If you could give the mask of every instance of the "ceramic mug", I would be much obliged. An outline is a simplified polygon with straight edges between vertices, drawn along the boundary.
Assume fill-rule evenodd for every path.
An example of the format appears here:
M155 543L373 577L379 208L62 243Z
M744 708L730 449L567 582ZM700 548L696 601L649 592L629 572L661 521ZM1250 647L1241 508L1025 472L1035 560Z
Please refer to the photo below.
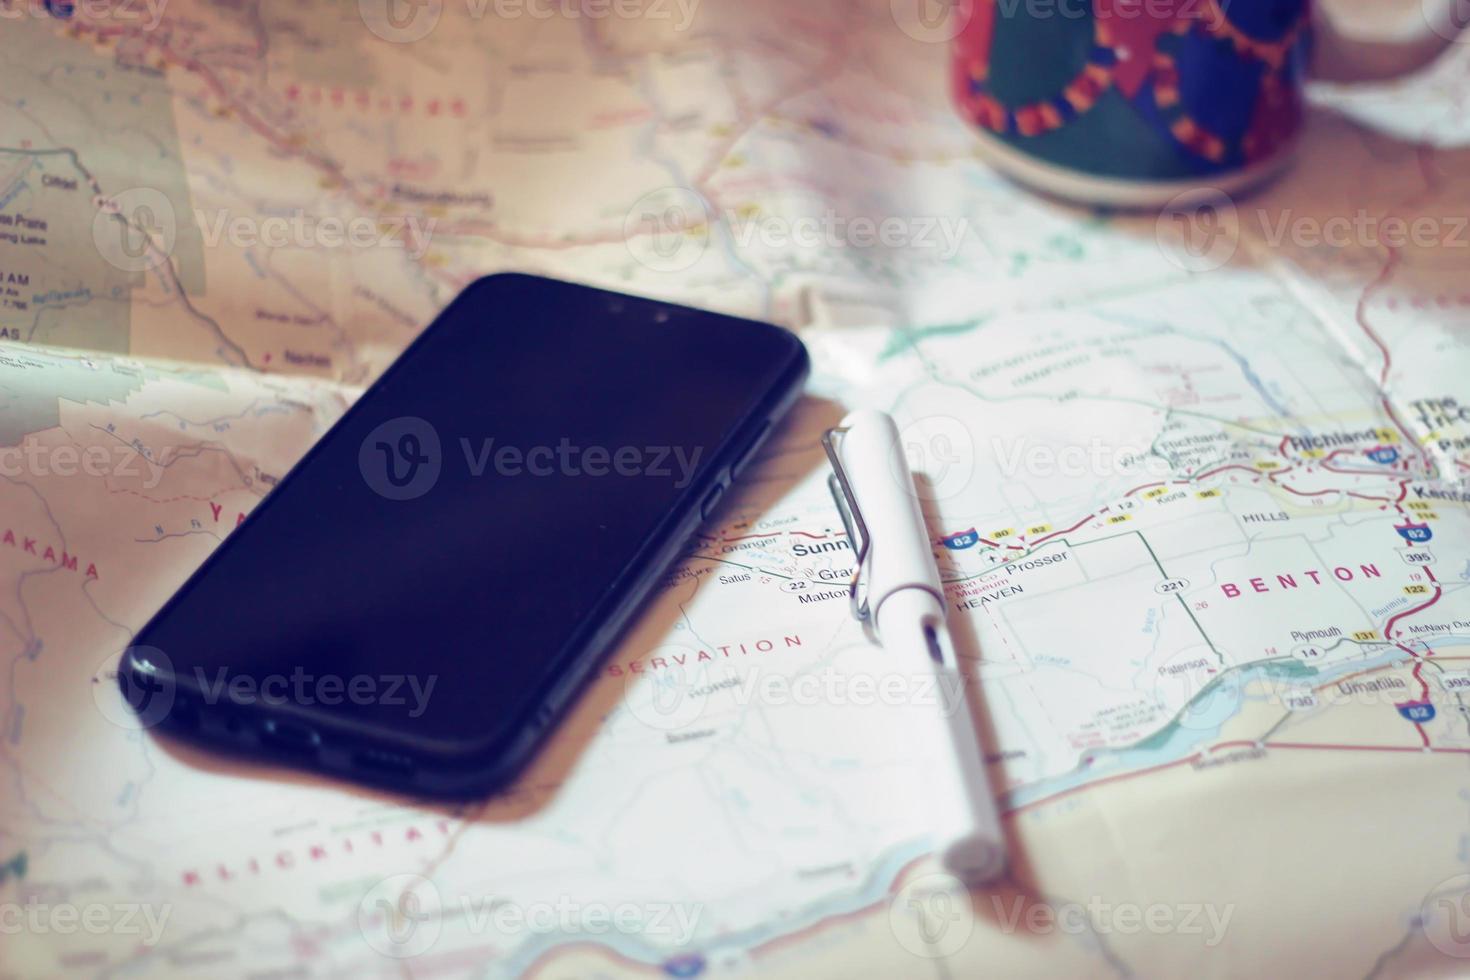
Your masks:
M1412 26L1378 24L1371 32L1383 40L1356 39L1314 18L1310 0L958 0L952 66L953 97L962 115L979 131L982 156L1008 176L1048 193L1081 202L1116 207L1158 207L1189 190L1207 186L1228 193L1240 192L1278 173L1289 159L1304 118L1304 85L1310 73L1336 80L1386 78L1424 65L1456 38L1465 14L1461 0L1425 0Z

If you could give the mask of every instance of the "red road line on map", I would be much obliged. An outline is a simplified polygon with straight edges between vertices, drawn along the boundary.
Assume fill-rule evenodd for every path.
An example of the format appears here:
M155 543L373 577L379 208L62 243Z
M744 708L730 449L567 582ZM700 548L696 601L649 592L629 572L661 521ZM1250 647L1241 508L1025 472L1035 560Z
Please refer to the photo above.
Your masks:
M1070 533L1078 529L1089 521L1095 518L1098 514L1094 513L1084 518L1069 528L1049 533L1031 544L1033 548L1053 538Z
M1280 488L1295 495L1306 497L1313 497L1341 493L1345 491L1333 489L1314 491L1302 491L1289 486L1277 484Z
M725 543L732 542L736 542L745 540L769 538L778 536L783 532L772 532L768 533L762 533L733 537L718 539Z
M1425 610L1437 603L1443 594L1442 589L1436 581L1436 592L1432 598L1420 606L1400 613L1391 618L1385 627L1384 632L1385 639L1393 640L1393 627L1402 618Z
M764 533L760 533L717 539L722 543L728 543L754 539L762 539L776 537L783 535L791 536L799 536L814 540L827 540L831 537L846 537L845 533L840 533L833 535L821 535L803 531L792 530Z
M1426 752L1426 747L1374 745L1360 745L1340 743L1257 742L1241 740L1216 745L1211 751L1215 751L1236 747L1255 747L1273 749L1336 751L1369 751L1422 754ZM1428 752L1450 754L1470 754L1470 748L1446 748L1428 747Z
M1418 654L1401 644L1396 644L1415 658L1415 665L1411 675L1421 684L1421 702L1429 702L1429 689L1427 683L1422 676L1424 661ZM1430 747L1430 739L1422 724L1418 721L1413 721L1414 725L1420 737L1424 747Z
M1426 750L1431 753L1454 754L1470 754L1470 748L1451 748L1433 747L1357 745L1333 743L1297 743L1267 742L1264 747L1287 749L1335 751L1367 751L1423 754Z
M1416 159L1422 178L1430 192L1438 190L1442 184L1441 174L1433 165L1435 150L1433 146L1421 145L1416 148Z
M1204 479L1230 469L1238 469L1246 472L1255 477L1260 477L1262 472L1239 464L1227 464L1216 469L1196 475L1190 478L1195 481Z
M1381 353L1383 366L1378 380L1379 391L1386 391L1393 361L1390 350L1368 321L1367 308L1372 297L1387 284L1400 262L1401 258L1398 248L1388 247L1388 257L1378 276L1364 289L1355 310L1355 319L1364 333ZM1399 418L1388 396L1383 394L1381 401L1386 412L1408 444L1414 447L1427 469L1432 469L1432 465L1426 453Z
M1367 321L1367 305L1373 295L1387 283L1400 261L1400 255L1396 248L1388 247L1388 257L1378 276L1365 288L1356 307L1356 319L1360 327L1370 340L1380 351L1383 365L1379 380L1380 389L1386 385L1392 362L1392 356L1388 348Z

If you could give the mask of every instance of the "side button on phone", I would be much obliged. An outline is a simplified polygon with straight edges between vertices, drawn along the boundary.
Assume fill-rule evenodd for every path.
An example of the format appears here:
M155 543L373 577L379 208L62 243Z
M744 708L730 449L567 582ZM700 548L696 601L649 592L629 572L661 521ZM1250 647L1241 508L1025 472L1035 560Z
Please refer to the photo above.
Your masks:
M718 506L722 499L726 491L726 487L723 483L713 487L706 496L701 506L701 519L707 519Z

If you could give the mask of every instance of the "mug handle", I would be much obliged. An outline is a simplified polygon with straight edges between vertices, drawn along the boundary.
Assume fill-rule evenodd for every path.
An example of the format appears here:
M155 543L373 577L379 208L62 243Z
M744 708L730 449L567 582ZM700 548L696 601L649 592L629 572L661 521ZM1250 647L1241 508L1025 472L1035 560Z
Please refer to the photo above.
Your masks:
M1414 14L1398 18L1399 23L1375 24L1371 37L1352 33L1341 16L1318 18L1312 75L1327 81L1367 81L1391 79L1424 67L1453 43L1470 18L1470 3L1465 0L1413 0ZM1374 0L1373 6L1378 6L1383 0Z

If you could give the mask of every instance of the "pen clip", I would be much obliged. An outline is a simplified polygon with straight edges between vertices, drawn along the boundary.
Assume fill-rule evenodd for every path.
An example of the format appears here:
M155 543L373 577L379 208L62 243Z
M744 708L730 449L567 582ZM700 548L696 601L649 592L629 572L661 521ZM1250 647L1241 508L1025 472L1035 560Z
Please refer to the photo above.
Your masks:
M850 605L853 616L860 622L867 624L872 614L867 601L860 591L866 567L870 544L867 527L840 455L839 440L848 430L844 428L833 428L823 434L822 443L834 471L828 481L829 488L856 556L856 566L849 588Z

